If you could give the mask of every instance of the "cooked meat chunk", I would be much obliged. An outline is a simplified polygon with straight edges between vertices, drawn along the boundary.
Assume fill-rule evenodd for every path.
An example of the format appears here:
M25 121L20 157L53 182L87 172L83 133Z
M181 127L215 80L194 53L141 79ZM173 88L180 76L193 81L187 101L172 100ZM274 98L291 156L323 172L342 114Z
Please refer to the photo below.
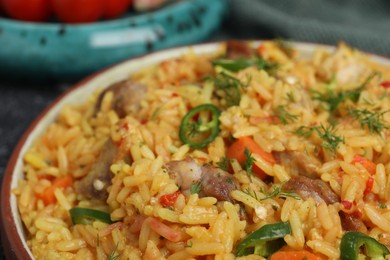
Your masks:
M351 214L347 214L341 211L339 213L343 230L348 231L358 231L364 233L368 232L367 231L367 228L363 221L356 216Z
M202 167L202 172L201 193L207 196L215 197L219 201L225 201L234 202L230 195L231 191L239 189L239 185L237 181L232 174L228 173L222 169L218 168L208 165Z
M125 80L113 84L106 89L99 95L96 106L96 111L98 111L101 105L104 96L108 91L112 91L114 96L112 103L112 108L118 115L121 118L125 117L127 114L137 112L140 107L140 102L144 96L146 92L146 87L140 83L134 82L130 80Z
M283 165L288 172L289 172L291 176L297 176L301 175L306 176L312 178L316 178L319 176L318 171L322 163L313 155L306 153L299 152L295 151L284 151L282 152L275 152L274 154L279 164Z
M181 188L182 192L187 195L190 194L190 188L192 184L198 182L202 177L202 171L201 166L197 165L197 163L192 158L188 157L184 160L176 161L172 161L165 164L165 168L166 167L170 175L176 182Z
M200 196L211 196L216 198L220 201L228 201L232 202L233 200L230 196L231 191L239 188L238 183L234 176L218 168L208 165L199 166L192 158L188 157L184 160L178 161L172 161L166 164L165 166L168 170L171 176L181 188L182 192L187 195L189 194L191 185L197 182L200 182L201 189Z
M108 139L103 148L98 158L92 166L90 172L83 178L75 183L76 192L82 194L86 197L101 200L105 200L108 196L107 187L111 184L112 174L110 170L110 167L118 151L117 146L113 143L111 139Z
M226 53L227 58L232 59L234 59L242 57L248 58L254 55L255 54L255 50L249 46L250 45L246 42L236 40L232 40L227 42L227 55Z
M338 195L334 193L331 189L326 183L319 179L313 179L303 176L294 176L288 181L284 184L282 190L285 191L289 191L294 192L304 199L310 198L310 197L314 199L317 205L323 201L327 204L331 204L335 203L339 201Z

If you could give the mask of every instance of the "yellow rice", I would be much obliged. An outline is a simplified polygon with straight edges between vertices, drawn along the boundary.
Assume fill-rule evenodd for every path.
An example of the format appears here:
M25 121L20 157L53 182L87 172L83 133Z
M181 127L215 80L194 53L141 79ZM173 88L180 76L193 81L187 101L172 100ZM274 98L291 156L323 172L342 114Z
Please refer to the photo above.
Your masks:
M326 258L336 259L340 257L339 246L343 231L338 213L343 209L343 204L316 204L312 198L300 200L290 197L259 200L265 196L260 190L271 192L273 185L279 185L291 178L290 169L280 164L272 165L259 155L253 154L257 166L273 179L269 183L255 177L248 177L243 166L235 161L231 162L231 171L240 184L240 189L231 192L231 198L245 207L248 217L242 221L239 216L240 207L230 202L219 203L215 197L200 197L196 194L179 196L171 210L158 203L161 195L174 193L180 188L165 170L164 164L173 160L182 160L189 156L200 162L214 164L224 157L228 148L224 139L250 136L266 152L281 152L286 150L303 152L307 149L323 149L320 138L314 134L307 138L291 133L302 125L327 124L330 114L318 100L313 100L314 110L310 111L299 105L305 98L302 93L311 90L320 91L333 80L337 82L334 90L349 90L360 84L374 72L381 72L371 79L357 102L357 107L390 110L389 91L379 84L390 80L390 68L376 63L363 54L342 44L334 51L319 49L309 58L286 54L276 42L265 42L262 54L265 59L279 64L275 74L251 67L232 74L244 82L251 79L241 98L239 105L224 109L219 119L221 132L218 137L204 149L195 150L182 143L178 136L179 124L190 108L208 102L224 108L223 102L214 98L212 84L204 82L199 73L213 75L214 69L209 61L224 52L224 48L215 54L200 56L191 52L178 59L165 61L153 67L143 69L128 77L147 86L148 92L141 104L140 113L128 115L125 121L132 125L128 153L133 163L122 161L112 164L110 169L114 174L107 201L90 200L75 192L73 186L55 190L56 204L45 205L38 195L52 184L53 179L68 175L77 180L87 175L108 137L117 138L115 130L120 119L111 106L113 99L112 92L107 92L95 117L94 111L99 93L94 93L87 102L74 106L65 106L57 118L35 142L24 156L24 178L13 192L17 196L19 209L27 234L27 243L36 259L105 259L116 254L119 259L189 259L234 259L237 244L250 233L267 224L283 221L290 222L292 233L284 238L289 248L309 250ZM345 137L345 142L337 146L336 157L324 151L324 161L319 170L321 179L344 201L353 202L353 209L360 212L365 223L370 223L367 233L390 247L390 149L387 129L380 135L371 134L367 128L361 128L358 121L342 121L337 127L337 134ZM110 225L97 221L90 225L72 224L68 209L76 206L96 209L109 212L112 219L124 224L113 229ZM156 219L173 229L181 232L181 240L177 243L162 238L144 221L137 234L129 229L139 215ZM297 120L286 125L268 121L278 106L288 104L288 95L293 96L296 102L288 107L290 113L297 116ZM375 175L371 175L361 164L351 164L355 154L363 155L376 163ZM372 177L374 181L370 199L364 196L367 180ZM386 125L390 120L390 112L383 115ZM251 255L242 259L256 259L260 256ZM380 209L378 201L386 206ZM254 124L251 119L259 120Z

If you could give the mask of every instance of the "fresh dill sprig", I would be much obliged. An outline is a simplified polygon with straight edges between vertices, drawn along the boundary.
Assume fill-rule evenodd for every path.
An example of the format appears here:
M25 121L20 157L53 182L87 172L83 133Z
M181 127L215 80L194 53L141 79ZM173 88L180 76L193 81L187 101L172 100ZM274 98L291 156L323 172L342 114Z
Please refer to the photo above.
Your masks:
M293 91L290 91L286 93L286 100L287 100L292 103L295 102L295 96Z
M333 125L328 126L330 127L325 127L325 126L321 124L320 126L314 126L310 127L304 126L299 127L298 129L292 132L292 133L303 136L307 138L311 136L313 132L316 132L319 137L323 140L321 146L328 150L330 152L334 154L340 144L345 142L344 137L336 135L336 130Z
M244 83L235 77L230 75L226 72L218 73L216 77L207 77L206 80L211 80L214 84L217 91L216 93L218 96L226 101L226 106L229 107L239 105L241 98L241 94L240 90L247 87L250 83L250 78Z
M284 125L295 122L298 118L298 116L290 113L286 110L285 106L281 105L280 105L275 109L275 113L278 118L279 118L280 122Z
M301 199L296 193L288 191L283 191L282 188L286 182L286 180L279 185L272 185L273 192L269 193L264 189L260 189L260 192L264 194L266 196L262 198L260 200L262 201L270 198L277 197L289 197L299 200Z
M198 182L193 182L190 187L190 194L199 194L201 190L201 181L196 181Z
M216 163L219 168L225 171L228 171L229 167L230 159L231 158L223 157L220 159L222 160Z
M381 134L382 131L389 128L386 124L383 117L385 113L387 113L390 111L371 111L367 109L349 109L348 112L353 118L359 121L360 125L360 127L364 129L366 127L369 131L371 133Z
M249 152L248 148L245 148L244 154L246 158L244 165L244 169L245 169L248 176L249 177L253 174L253 170L252 170L255 159L253 158L251 153Z
M244 193L252 197L258 201L263 201L271 198L278 197L290 197L299 200L301 199L296 193L288 191L284 191L282 190L283 186L286 182L286 180L279 185L272 185L272 189L273 191L269 193L264 188L260 188L259 191L260 193L264 194L264 195L263 199L258 197L256 192L252 191L248 188L241 190Z
M315 129L320 138L324 141L321 145L321 146L328 150L332 153L336 153L336 151L340 143L344 143L345 142L344 137L338 136L336 134L336 130L332 124L329 128L324 127L321 123L321 126L316 128Z
M302 136L306 138L310 137L314 131L315 130L314 127L302 126L299 127L299 128L294 131L292 131L292 133L298 135Z
M354 89L343 92L335 92L335 90L331 88L327 88L324 94L318 91L312 91L312 93L313 99L318 100L322 102L327 103L329 107L328 108L329 112L332 112L336 110L339 105L348 99L355 103L358 101L361 93L366 87L368 84L378 73L372 73L372 74L368 76L364 82L358 87Z
M120 254L116 254L117 249L119 244L119 242L118 242L115 247L112 251L108 257L108 260L117 260L119 258Z

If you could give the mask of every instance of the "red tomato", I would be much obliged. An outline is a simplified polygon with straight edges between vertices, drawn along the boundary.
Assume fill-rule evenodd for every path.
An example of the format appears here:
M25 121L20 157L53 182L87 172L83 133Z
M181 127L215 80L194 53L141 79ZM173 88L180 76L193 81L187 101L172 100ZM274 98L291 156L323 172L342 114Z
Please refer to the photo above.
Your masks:
M131 4L132 2L132 0L105 0L105 7L103 15L104 18L109 19L117 17L125 13Z
M50 7L49 0L1 0L5 11L10 17L16 19L26 21L31 21L36 22L45 21L50 15Z
M380 85L384 87L385 88L390 88L390 81L385 81L380 84Z
M104 8L104 4L105 0L51 0L52 7L54 12L60 21L67 23L86 23L93 22L97 20L102 17Z
M166 207L173 206L178 196L181 194L180 191L176 191L176 192L169 194L164 195L160 197L160 202L163 207Z

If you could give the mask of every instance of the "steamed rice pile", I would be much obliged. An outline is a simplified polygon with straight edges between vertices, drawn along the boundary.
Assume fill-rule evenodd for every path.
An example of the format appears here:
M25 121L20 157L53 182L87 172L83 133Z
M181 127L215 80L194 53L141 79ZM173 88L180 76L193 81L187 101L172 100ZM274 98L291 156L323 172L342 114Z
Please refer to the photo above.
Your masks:
M27 231L27 242L34 256L41 259L235 259L238 244L251 233L268 224L288 222L292 231L283 237L284 251L304 250L323 258L340 259L340 242L347 230L356 230L371 237L390 247L390 144L389 140L390 104L389 91L390 69L372 61L363 54L342 44L333 52L320 49L308 57L279 42L265 42L249 55L239 48L224 47L216 54L200 56L191 52L181 58L164 61L154 67L143 69L130 76L130 80L146 86L147 92L140 102L138 111L122 118L113 108L114 96L111 91L91 94L87 102L76 106L65 106L54 123L50 125L24 156L25 177L14 191L17 197L20 214ZM191 192L186 192L167 166L170 161L187 162L220 168L223 161L227 162L227 170L238 184L237 189L229 190L228 199L222 200L192 189L196 183L191 183ZM183 119L190 110L202 104L212 104L220 110L218 135L203 148L192 148L179 138L179 129ZM113 175L108 190L108 197L102 200L90 198L75 191L75 184L88 175L104 149L107 139L114 140L123 156L109 166ZM225 160L230 146L236 141L248 136L266 154L276 160L271 162L258 153L246 150L246 164L235 158ZM234 55L251 59L251 55L257 55L270 66L266 67L250 66L235 71L211 62L227 53L234 60ZM109 213L113 224L96 220L86 224L73 224L69 210L75 207L90 208ZM336 196L337 201L328 202L313 191L300 191L299 184L288 181L303 175L320 181ZM222 72L241 82L238 105L231 105L215 79ZM68 175L69 183L54 189L52 198L42 197L53 184ZM177 194L168 207L161 198L171 194ZM245 259L263 259L252 252ZM254 174L250 168L258 167L263 175Z

